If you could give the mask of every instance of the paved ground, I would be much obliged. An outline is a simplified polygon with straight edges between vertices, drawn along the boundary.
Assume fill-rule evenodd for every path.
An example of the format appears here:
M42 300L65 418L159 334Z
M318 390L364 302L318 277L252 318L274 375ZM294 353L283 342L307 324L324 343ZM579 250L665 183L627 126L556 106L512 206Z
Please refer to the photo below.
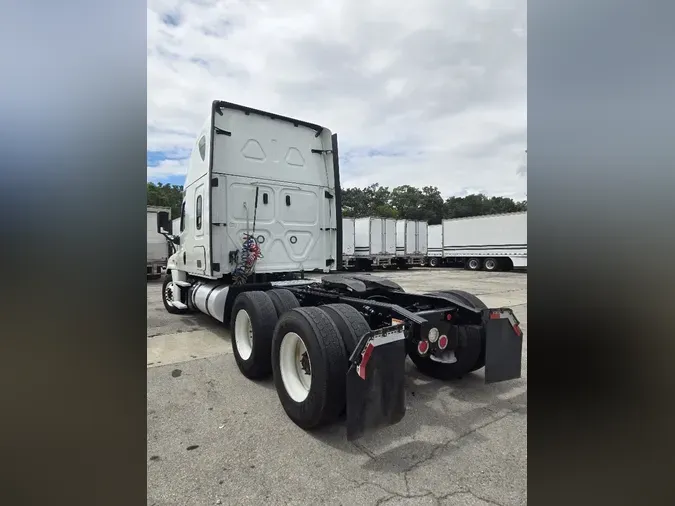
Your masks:
M402 422L361 439L355 445L346 441L343 423L312 434L300 430L285 416L271 381L252 382L241 376L232 357L229 333L205 315L178 316L167 314L161 303L159 282L148 282L148 504L157 506L228 505L468 505L526 505L527 425L527 346L523 352L523 379L486 387L481 370L457 382L444 383L421 376L408 360L407 413ZM527 273L476 273L453 269L419 269L383 273L411 292L448 288L463 289L477 294L490 306L508 306L513 308L527 334Z

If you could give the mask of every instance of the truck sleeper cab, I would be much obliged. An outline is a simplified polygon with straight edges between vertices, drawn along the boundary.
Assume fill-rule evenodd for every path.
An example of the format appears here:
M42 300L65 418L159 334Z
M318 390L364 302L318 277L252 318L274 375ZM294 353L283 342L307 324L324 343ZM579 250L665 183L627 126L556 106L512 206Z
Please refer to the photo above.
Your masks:
M190 160L178 233L171 237L178 251L170 257L162 295L166 310L175 314L201 310L231 328L233 354L239 370L250 380L272 375L281 404L289 417L300 427L310 429L333 422L346 410L348 439L354 439L371 430L398 422L405 415L404 364L407 355L424 374L447 380L484 368L486 382L503 381L521 377L522 332L510 308L489 309L475 296L455 289L421 295L407 293L396 283L376 276L331 273L342 265L341 214L337 136L323 127L225 102L214 102L210 118L199 136ZM171 229L167 213L158 215L158 229ZM306 271L319 270L325 273L321 279L303 279Z

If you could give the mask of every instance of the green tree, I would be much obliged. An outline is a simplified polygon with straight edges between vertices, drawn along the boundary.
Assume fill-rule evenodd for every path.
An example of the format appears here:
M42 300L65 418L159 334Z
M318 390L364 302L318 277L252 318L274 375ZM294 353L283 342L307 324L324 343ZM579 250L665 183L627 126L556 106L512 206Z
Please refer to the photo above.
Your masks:
M397 211L391 206L391 193L387 187L381 187L376 183L364 188L350 188L342 190L342 199L343 215L346 217L361 217L374 216L386 218L397 218Z
M375 183L364 188L342 188L342 209L344 217L369 217L396 218L427 221L431 224L438 224L444 219L527 211L527 201L518 202L506 197L489 197L483 194L472 194L461 197L451 197L444 200L438 188L430 186L419 188L409 185L404 185L391 189ZM184 190L182 186L157 183L147 183L147 205L170 207L174 218L179 216Z
M180 209L183 197L183 186L148 182L147 185L147 206L158 206L171 208L171 214L172 218L176 218L180 216Z

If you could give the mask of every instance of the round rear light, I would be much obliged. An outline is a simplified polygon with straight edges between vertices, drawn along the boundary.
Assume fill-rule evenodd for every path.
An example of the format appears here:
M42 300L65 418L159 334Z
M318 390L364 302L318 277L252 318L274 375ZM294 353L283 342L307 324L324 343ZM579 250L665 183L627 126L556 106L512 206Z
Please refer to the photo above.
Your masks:
M447 347L448 343L448 339L446 335L441 335L439 339L438 344L439 349L443 350Z
M423 355L427 353L429 349L429 345L428 341L423 340L418 343L417 350L420 355Z
M435 343L438 339L440 334L438 328L432 327L429 331L428 335L428 339L431 343Z

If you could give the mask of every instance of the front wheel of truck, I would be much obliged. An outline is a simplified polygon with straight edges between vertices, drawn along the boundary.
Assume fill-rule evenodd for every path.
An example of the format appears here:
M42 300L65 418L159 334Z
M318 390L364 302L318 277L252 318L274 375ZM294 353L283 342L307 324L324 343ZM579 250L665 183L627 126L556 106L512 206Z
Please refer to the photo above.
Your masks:
M162 300L165 308L169 313L174 314L183 314L188 312L188 310L175 307L172 302L177 299L176 294L177 296L178 288L174 284L170 273L168 273L163 282L162 287Z

